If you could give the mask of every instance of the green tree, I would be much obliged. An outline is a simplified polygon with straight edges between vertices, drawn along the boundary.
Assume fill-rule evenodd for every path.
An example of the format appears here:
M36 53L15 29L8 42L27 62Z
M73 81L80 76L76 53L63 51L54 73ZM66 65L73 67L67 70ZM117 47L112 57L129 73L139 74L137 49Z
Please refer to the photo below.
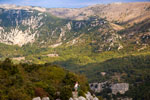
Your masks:
M61 90L60 95L61 100L69 100L70 97L72 97L72 88L71 87L67 85L68 86L64 86Z

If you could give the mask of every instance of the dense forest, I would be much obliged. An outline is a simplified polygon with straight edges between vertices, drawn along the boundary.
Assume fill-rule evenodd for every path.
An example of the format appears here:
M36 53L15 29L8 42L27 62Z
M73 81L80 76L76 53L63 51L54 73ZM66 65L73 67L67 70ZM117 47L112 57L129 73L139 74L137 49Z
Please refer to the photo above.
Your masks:
M120 94L111 96L107 95L112 92L110 91L112 90L106 89L100 93L96 94L98 95L108 99L109 100L112 96L115 100L115 98L120 97L130 97L134 99L132 100L150 100L150 78L150 55L133 55L131 56L122 57L116 58L112 58L107 60L100 63L92 63L84 65L76 65L78 64L74 63L74 60L69 60L65 62L56 62L59 66L59 64L66 68L71 70L75 70L76 73L77 72L84 74L88 77L88 81L91 83L96 82L107 82L105 81L112 83L129 83L129 91L128 91L123 95ZM105 76L100 73L105 72L106 74ZM73 68L78 68L76 70ZM72 67L69 67L70 66Z
M113 98L120 97L130 97L134 99L132 100L150 100L150 63L150 56L148 55L142 55L138 56L126 56L128 57L110 59L104 62L96 64L90 64L83 67L83 68L87 68L85 73L83 69L79 71L82 72L87 75L88 79L91 79L88 81L95 82L93 81L97 82L97 81L101 82L110 81L114 83L121 83L125 82L130 84L129 89L124 95L121 95L119 94L113 97ZM109 98L106 94L108 92L109 94L109 91L107 89L100 94L101 96ZM101 75L101 72L105 72L106 74L105 76Z
M49 64L38 65L36 64L27 64L23 63L17 64L13 64L13 62L8 58L1 62L0 63L0 100L30 100L34 97L40 96L41 97L46 97L44 96L50 97L50 100L54 100L58 98L59 98L62 100L68 100L72 95L73 88L76 81L78 81L80 85L80 94L78 95L83 95L85 92L89 90L89 88L87 80L84 76L75 74L55 65Z

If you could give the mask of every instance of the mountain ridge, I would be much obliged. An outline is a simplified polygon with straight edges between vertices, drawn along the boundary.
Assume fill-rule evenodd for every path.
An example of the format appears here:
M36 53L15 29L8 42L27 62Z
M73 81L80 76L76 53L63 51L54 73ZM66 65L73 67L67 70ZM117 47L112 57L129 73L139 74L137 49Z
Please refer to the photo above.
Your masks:
M35 45L41 48L47 48L45 47L51 48L68 47L75 46L83 44L84 46L92 48L92 52L96 53L108 51L126 49L130 45L132 45L139 50L143 50L149 46L148 38L149 40L149 16L147 16L150 12L150 2L142 2L140 3L116 3L104 5L96 5L83 8L72 9L68 8L51 8L29 7L30 6L25 7L12 5L1 5L0 8L0 42L11 45L17 45L21 46L28 45ZM101 18L101 13L107 11L108 11L108 14L114 12L114 14L112 15L117 16L115 13L119 13L122 11L122 14L126 14L126 11L130 12L132 15L138 11L140 12L135 17L136 20L138 15L142 16L137 20L141 22L137 22L131 18L130 18L129 22L123 21L116 21L118 18L114 17L114 21L109 20L106 15L105 18ZM84 19L86 16L82 15L78 16L84 18L81 20L70 19L64 15L67 14L72 10L71 17L74 13L74 10L79 10L75 13L78 13L78 11L88 13L91 11L93 15L91 16L87 16L88 19ZM56 15L51 12L59 12L63 11L63 9L67 10L66 13L62 12L63 19ZM124 10L118 9L123 6L126 6L122 8ZM41 12L42 8L45 10ZM109 9L113 9L110 12ZM116 12L112 11L116 9ZM131 24L130 22L135 23ZM130 5L134 5L133 7ZM128 16L124 16L125 18ZM140 5L137 7L135 6ZM87 10L87 12L84 11ZM146 18L145 16L146 13Z

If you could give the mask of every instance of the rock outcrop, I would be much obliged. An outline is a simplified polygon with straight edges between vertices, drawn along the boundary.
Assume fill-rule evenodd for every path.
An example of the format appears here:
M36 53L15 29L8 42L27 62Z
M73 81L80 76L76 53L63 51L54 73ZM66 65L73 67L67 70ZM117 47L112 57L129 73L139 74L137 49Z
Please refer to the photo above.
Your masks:
M87 97L79 96L80 97L76 96L72 96L74 97L69 99L70 100L99 100L94 94L94 96L90 94L92 93L88 92L84 95Z
M99 93L103 90L104 86L106 83L107 82L103 82L101 83L91 83L90 86L91 90L95 92L95 93Z
M40 97L36 97L31 100L41 100L41 98Z
M91 83L90 86L91 90L95 92L96 93L100 93L101 92L106 88L107 88L111 89L112 93L113 94L117 94L118 93L123 94L127 91L129 90L129 84L127 83L117 83L115 84L109 83L109 86L106 86L107 82L104 82L100 83Z
M42 100L50 100L49 97L43 97Z
M127 83L118 83L116 84L112 84L111 88L112 92L112 94L117 94L118 93L123 94L127 91L129 90L129 84Z
M36 97L31 100L50 100L49 97L44 97L41 99L40 97Z

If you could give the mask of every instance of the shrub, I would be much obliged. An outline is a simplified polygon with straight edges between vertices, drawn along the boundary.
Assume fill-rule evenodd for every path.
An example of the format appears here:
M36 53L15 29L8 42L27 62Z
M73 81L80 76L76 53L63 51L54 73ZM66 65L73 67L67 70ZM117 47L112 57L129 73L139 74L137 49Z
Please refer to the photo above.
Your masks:
M78 95L79 96L81 96L86 97L84 92L81 90L79 90Z
M49 96L49 95L46 91L45 92L43 88L35 88L35 96L44 97Z
M70 97L72 97L72 88L69 86L64 86L61 91L60 94L60 96L61 100L69 100Z

